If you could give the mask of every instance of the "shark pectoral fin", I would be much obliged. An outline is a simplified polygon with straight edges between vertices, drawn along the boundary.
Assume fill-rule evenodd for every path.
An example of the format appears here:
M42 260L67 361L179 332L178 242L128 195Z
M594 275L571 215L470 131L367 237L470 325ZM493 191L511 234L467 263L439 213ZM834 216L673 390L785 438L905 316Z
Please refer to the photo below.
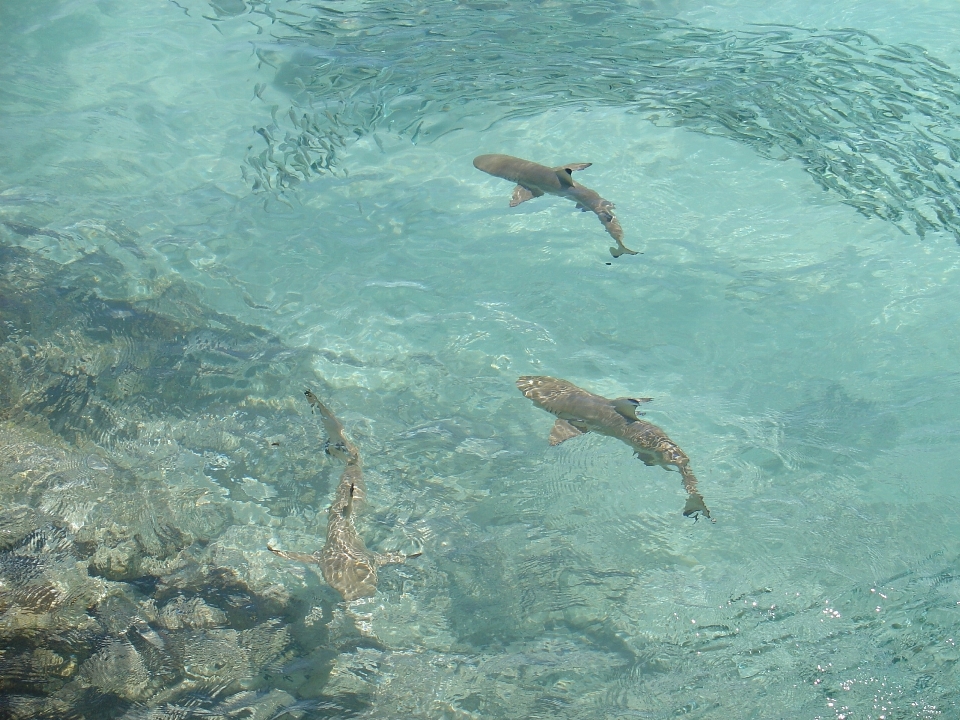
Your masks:
M555 446L571 438L576 437L584 433L584 431L579 430L567 421L562 419L557 419L550 433L549 442L550 446Z
M634 455L636 458L641 460L646 466L651 467L660 464L656 456L642 450L635 450Z
M514 207L530 199L542 196L543 192L537 189L530 189L518 184L514 189L510 203L510 207Z
M267 547L271 552L286 559L309 564L316 564L319 562L317 556L305 553L285 551L277 549L268 544Z
M398 552L389 552L385 553L378 553L374 555L374 563L377 567L389 564L403 564L408 557L414 557L412 556L408 556Z
M621 397L611 401L614 408L619 414L629 420L635 420L644 413L638 412L636 408L639 404L652 401L652 398L631 398Z

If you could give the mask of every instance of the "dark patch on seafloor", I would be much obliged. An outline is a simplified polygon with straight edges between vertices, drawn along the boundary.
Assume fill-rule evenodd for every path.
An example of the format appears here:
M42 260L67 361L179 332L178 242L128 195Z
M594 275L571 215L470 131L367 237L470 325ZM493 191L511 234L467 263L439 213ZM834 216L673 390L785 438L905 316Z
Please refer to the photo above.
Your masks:
M252 381L280 383L294 361L294 354L265 332L203 308L191 290L177 283L161 289L148 301L116 300L101 296L96 289L101 275L123 276L123 268L108 256L93 253L68 266L69 272L16 248L0 247L0 340L9 354L0 371L6 381L0 388L3 417L23 422L28 417L43 418L52 430L74 444L94 434L95 442L136 439L141 421L159 414L185 417L197 410L185 406L209 407L212 403L231 412L251 389Z
M287 395L289 375L307 373L306 360L266 332L205 308L191 289L179 282L159 283L147 297L126 300L110 282L125 275L116 260L97 252L62 266L19 247L0 247L0 718L63 718L350 717L367 706L362 697L324 697L317 692L344 642L348 650L359 638L341 637L331 648L327 628L334 601L326 596L308 602L246 571L245 555L218 540L236 524L229 500L250 501L238 485L224 484L226 493L212 493L202 485L251 473L278 492L258 502L271 513L286 514L317 475L318 438L295 409L269 400ZM322 606L324 621L304 624L310 603ZM311 655L310 672L285 672L290 663ZM284 436L282 453L266 439ZM234 470L221 476L210 468Z
M812 398L783 416L785 446L796 463L806 467L820 465L827 469L848 461L863 461L894 447L903 430L900 419L891 410L883 411L876 403L848 395L840 385L832 383L825 387L821 397Z

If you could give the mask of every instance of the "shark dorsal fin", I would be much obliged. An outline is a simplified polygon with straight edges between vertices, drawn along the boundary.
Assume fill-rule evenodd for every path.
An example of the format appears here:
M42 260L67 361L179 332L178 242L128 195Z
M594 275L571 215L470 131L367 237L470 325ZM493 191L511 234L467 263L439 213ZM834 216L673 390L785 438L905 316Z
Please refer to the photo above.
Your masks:
M553 168L562 187L570 188L574 186L574 182L572 178L572 173L589 167L592 163L572 163Z
M346 519L346 518L350 517L353 511L354 496L356 487L354 483L351 483L348 497L341 510L341 516Z
M639 416L644 414L637 411L637 406L642 403L651 402L653 398L629 398L621 397L610 401L614 408L620 415L630 421L637 420Z
M551 446L555 446L571 438L581 435L585 431L581 431L565 420L561 419L557 419L550 433L549 442Z
M530 189L518 184L514 189L510 203L510 207L514 207L530 199L541 196L545 193L538 189Z

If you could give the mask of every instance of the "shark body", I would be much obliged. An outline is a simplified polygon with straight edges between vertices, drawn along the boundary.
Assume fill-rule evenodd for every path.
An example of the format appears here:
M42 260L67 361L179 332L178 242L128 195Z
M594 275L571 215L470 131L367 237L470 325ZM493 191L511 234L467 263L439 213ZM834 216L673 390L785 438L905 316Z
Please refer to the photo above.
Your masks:
M617 242L617 246L609 249L614 258L624 254L637 254L622 243L623 231L613 212L615 206L609 201L604 199L595 191L581 185L573 180L572 173L589 167L592 163L574 163L552 168L530 161L502 154L489 154L476 157L473 162L476 168L491 175L517 183L512 195L510 206L514 207L530 199L550 194L573 200L581 211L592 211L597 215L607 232Z
M660 428L637 417L636 407L641 403L649 402L652 398L618 398L612 400L585 390L567 381L546 376L522 376L516 383L521 392L536 405L557 417L549 438L550 445L556 445L587 432L594 432L616 438L631 447L638 458L648 466L658 465L667 469L675 468L680 472L684 489L689 494L682 515L696 517L701 514L710 519L710 514L697 487L697 480L689 466L689 457Z
M313 554L279 550L268 545L270 551L282 557L299 562L318 565L325 580L347 601L375 595L378 580L377 571L380 566L393 563L403 563L408 556L398 553L376 553L367 549L354 524L354 514L365 505L366 493L359 450L345 437L342 425L333 413L308 389L305 394L312 408L319 412L327 436L326 453L345 461L346 465L339 482L333 502L329 508L326 540L321 550Z

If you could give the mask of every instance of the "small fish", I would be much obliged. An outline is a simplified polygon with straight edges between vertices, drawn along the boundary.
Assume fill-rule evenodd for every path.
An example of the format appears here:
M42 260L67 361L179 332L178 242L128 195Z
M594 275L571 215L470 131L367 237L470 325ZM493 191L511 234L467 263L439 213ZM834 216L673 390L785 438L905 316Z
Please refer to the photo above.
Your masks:
M592 163L574 163L552 168L508 155L492 154L477 156L472 162L476 168L491 175L516 182L509 207L514 207L528 200L548 193L573 200L581 211L592 211L597 215L608 234L617 242L617 246L609 249L615 259L623 254L639 254L622 244L623 231L613 212L615 205L604 199L596 192L577 183L572 178L572 172L588 168Z
M259 61L258 66L258 70L262 64L265 64L275 69L276 69L276 65L275 65L266 58L262 50L258 48L254 50L256 55Z
M516 382L518 389L536 405L557 417L549 437L550 445L557 445L567 440L591 431L619 439L633 449L636 456L648 466L659 465L667 469L674 466L681 474L682 482L688 496L683 512L684 516L711 516L697 488L697 479L689 467L689 457L660 428L639 418L636 408L639 404L649 402L652 398L617 398L612 400L589 392L567 381L546 376L522 376Z
M58 204L56 198L50 195L39 193L32 193L18 192L19 188L10 188L0 193L0 206L5 205L20 205L41 203L42 204Z
M189 14L188 9L184 7L174 0L169 0L171 3L180 9L185 13L185 15L189 16Z
M53 230L38 227L16 222L4 220L0 222L16 234L25 237L30 237L36 235L45 236L60 240L70 240L69 236Z

